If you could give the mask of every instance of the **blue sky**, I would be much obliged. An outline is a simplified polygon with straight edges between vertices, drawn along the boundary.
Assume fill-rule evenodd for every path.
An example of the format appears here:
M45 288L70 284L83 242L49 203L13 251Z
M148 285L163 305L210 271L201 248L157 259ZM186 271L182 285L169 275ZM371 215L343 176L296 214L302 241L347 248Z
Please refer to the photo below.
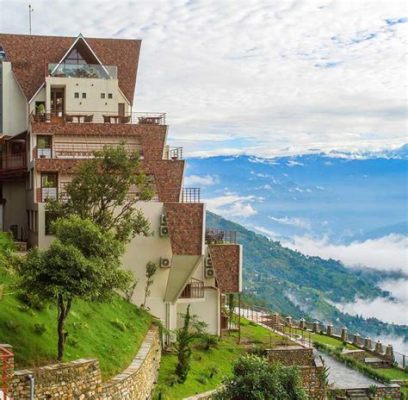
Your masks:
M86 36L136 38L143 40L134 110L167 112L170 126L169 138L172 143L184 146L188 155L204 155L245 153L266 156L306 152L310 149L368 150L398 147L407 141L407 72L408 2L401 0L264 0L204 0L97 1L89 0L33 0L33 34L76 35L81 32ZM28 0L0 0L0 32L28 33Z

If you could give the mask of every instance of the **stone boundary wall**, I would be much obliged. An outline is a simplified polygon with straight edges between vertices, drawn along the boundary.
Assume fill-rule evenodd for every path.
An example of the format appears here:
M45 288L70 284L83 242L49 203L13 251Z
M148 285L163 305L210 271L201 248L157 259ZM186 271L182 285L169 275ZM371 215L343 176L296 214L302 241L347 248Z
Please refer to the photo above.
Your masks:
M393 400L400 400L401 398L401 390L399 385L389 385L391 386L377 388L377 394L376 392L377 397L382 398L384 397L389 398Z
M267 350L268 357L269 363L274 363L278 362L286 366L290 366L294 365L299 366L309 366L313 365L314 356L313 355L313 349L300 346L280 346L275 348Z
M135 358L127 369L106 382L102 382L99 362L94 359L82 359L66 363L51 365L35 369L15 371L10 383L10 392L12 400L25 400L29 398L30 389L29 374L35 379L35 400L62 399L123 400L146 400L151 398L151 394L157 379L161 356L161 346L159 332L157 327L151 327L146 336Z

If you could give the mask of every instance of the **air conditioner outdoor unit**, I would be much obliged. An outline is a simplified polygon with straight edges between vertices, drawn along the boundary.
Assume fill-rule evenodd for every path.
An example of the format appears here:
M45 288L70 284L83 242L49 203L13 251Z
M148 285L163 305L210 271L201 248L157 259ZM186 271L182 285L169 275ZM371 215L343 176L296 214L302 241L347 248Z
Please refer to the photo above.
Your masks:
M210 256L207 256L205 259L205 267L209 267L212 268L213 266L212 260Z
M205 268L205 276L206 278L210 278L214 277L214 269L212 268Z
M171 264L170 259L168 258L162 258L161 256L160 261L160 267L163 268L170 268Z
M159 235L162 237L167 237L169 235L169 231L167 226L163 225L161 225L159 231Z
M167 216L164 214L163 213L160 217L160 225L164 225L167 226Z

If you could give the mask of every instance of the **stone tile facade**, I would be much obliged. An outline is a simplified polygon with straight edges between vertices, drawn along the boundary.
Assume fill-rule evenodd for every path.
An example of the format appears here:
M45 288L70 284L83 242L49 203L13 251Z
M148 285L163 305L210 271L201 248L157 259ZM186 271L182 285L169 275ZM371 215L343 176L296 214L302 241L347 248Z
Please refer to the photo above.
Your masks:
M93 359L83 359L65 363L52 365L30 370L15 371L11 381L10 392L13 400L25 400L29 398L30 389L28 377L30 375L35 379L35 400L62 399L123 400L144 400L149 399L156 383L161 357L161 347L159 333L157 328L151 328L147 335L137 355L128 368L107 382L102 382L100 369L98 361Z
M201 203L165 203L165 212L167 219L172 250L174 255L203 255L203 236L204 212L204 205Z
M151 124L149 125L125 124L81 123L65 123L57 124L42 122L37 122L33 121L31 125L33 134L43 134L69 136L100 136L102 141L107 140L111 137L123 137L125 141L127 137L135 137L139 138L143 151L144 160L162 160L164 147L167 133L167 126Z
M218 286L222 293L236 293L240 291L240 246L235 244L209 244L208 247L209 252L213 265Z

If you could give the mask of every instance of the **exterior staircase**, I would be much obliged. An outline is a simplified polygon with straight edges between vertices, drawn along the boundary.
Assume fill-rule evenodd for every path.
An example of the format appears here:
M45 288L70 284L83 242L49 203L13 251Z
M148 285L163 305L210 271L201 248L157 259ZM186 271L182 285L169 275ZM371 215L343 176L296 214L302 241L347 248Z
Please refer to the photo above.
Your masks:
M346 394L348 399L355 400L369 400L370 398L368 397L367 390L365 389L359 389L355 388L357 389L350 389L346 390Z

